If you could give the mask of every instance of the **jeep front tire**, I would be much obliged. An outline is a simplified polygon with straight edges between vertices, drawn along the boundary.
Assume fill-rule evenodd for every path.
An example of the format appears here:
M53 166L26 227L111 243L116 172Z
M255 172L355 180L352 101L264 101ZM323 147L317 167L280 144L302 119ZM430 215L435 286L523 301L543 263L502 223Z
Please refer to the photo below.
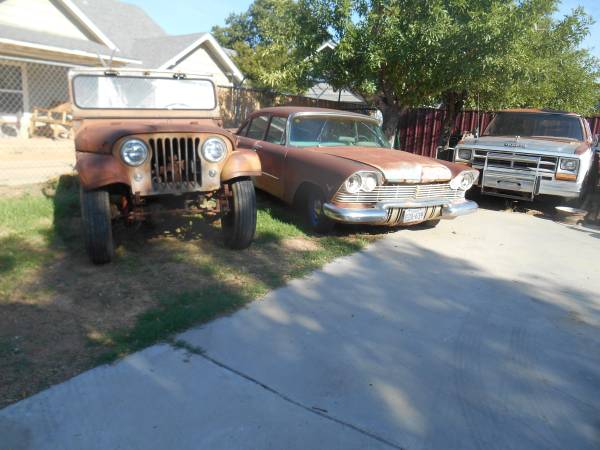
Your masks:
M87 191L80 188L80 194L81 212L84 236L86 248L91 261L95 264L105 264L112 260L114 252L110 205L108 192L104 190L99 190Z
M250 246L255 234L257 213L255 192L253 184L250 179L240 179L232 181L229 185L230 193L228 197L228 211L221 217L223 238L226 246L232 249L244 249Z

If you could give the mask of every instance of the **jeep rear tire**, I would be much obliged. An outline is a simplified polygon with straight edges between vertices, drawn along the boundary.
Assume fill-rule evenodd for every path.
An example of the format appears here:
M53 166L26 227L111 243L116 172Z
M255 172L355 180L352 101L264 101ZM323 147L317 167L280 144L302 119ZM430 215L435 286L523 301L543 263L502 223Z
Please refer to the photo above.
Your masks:
M108 192L104 190L100 190L86 191L80 188L80 194L81 212L84 236L86 248L91 261L95 264L105 264L112 260L114 252L110 205Z
M250 246L255 235L257 214L255 190L251 179L239 179L230 183L231 196L229 198L229 211L223 215L221 220L223 237L225 245L232 249L244 249Z

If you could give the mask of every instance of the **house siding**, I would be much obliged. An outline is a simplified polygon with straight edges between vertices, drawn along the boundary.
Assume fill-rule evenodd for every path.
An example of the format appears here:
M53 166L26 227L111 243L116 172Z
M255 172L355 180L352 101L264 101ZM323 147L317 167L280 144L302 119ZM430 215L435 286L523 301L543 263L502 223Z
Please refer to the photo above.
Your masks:
M183 72L191 72L203 74L210 74L214 83L218 86L226 86L228 87L233 85L228 77L226 76L224 68L220 67L207 50L207 48L203 45L188 55L171 68L173 70L179 70Z
M0 25L6 25L36 31L44 30L44 31L55 35L85 40L89 38L60 10L50 0L5 0L0 3Z

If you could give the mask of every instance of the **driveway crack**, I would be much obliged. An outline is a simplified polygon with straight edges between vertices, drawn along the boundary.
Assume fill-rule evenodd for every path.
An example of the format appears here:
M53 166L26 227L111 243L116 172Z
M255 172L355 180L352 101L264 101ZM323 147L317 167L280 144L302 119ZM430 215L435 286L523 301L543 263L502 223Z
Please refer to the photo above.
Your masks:
M309 413L318 416L359 433L392 448L400 450L407 450L406 448L398 444L388 440L372 432L333 416L324 409L308 406L288 396L274 388L210 356L202 349L191 345L184 341L179 340L171 343L174 347L186 350L188 352L201 357L215 365L248 381L275 395L286 402L304 410Z

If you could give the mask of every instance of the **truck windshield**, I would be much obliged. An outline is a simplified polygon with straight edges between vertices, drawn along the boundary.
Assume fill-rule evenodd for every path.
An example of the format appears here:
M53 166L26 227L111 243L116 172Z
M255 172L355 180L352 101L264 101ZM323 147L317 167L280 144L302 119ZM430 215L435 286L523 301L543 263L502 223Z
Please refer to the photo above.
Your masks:
M148 77L123 76L77 75L73 80L73 95L75 103L79 108L88 109L162 109L185 110L213 110L216 106L216 102L214 86L209 80L195 79L160 78Z
M290 132L290 145L298 147L312 147L317 146L328 147L345 146L368 147L389 147L381 129L375 122L354 118L330 116L300 116L293 119Z
M483 136L509 136L532 137L548 137L563 138L583 141L583 132L581 123L578 117L563 114L541 113L511 112L499 112L490 123L483 134Z

